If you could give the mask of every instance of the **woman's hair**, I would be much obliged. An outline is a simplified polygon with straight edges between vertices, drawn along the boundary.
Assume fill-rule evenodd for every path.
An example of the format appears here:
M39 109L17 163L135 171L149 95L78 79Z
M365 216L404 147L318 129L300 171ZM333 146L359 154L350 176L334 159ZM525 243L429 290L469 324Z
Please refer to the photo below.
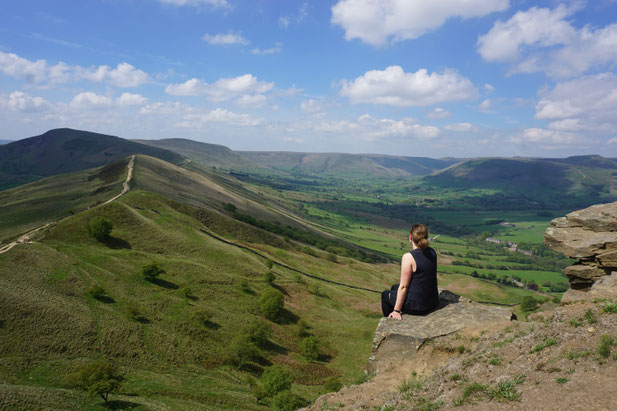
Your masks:
M414 243L415 243L418 248L424 249L429 246L428 235L428 229L426 225L422 224L414 224L411 229L410 234Z

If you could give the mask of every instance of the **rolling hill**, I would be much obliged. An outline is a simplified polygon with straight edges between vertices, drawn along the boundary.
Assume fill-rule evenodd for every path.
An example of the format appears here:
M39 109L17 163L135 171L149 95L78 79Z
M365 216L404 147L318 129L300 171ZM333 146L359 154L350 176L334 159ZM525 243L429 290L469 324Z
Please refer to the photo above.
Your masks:
M0 190L49 176L101 166L124 158L133 154L144 154L159 158L174 163L185 161L179 154L127 140L118 137L84 131L63 128L51 130L41 135L24 139L0 146Z
M344 177L383 177L406 176L421 176L430 174L436 171L447 167L458 161L454 159L443 160L421 157L410 157L368 154L320 153L272 152L259 152L239 151L238 153L254 162L266 167L281 171L303 174L319 174Z
M226 146L206 143L186 139L176 138L171 139L151 140L132 140L139 143L171 151L179 154L193 161L198 162L206 166L215 167L226 170L234 169L235 170L258 169L263 167L253 162L240 154L233 151Z
M10 143L14 141L12 140L0 140L0 145L8 144Z
M511 158L485 158L468 160L462 163L453 165L432 175L423 177L423 181L429 185L453 188L491 188L498 189L506 193L521 195L527 198L536 198L538 202L549 203L559 199L561 207L567 206L569 197L575 204L583 198L588 205L597 202L610 201L617 196L617 162L596 155L591 156L578 156L561 159Z

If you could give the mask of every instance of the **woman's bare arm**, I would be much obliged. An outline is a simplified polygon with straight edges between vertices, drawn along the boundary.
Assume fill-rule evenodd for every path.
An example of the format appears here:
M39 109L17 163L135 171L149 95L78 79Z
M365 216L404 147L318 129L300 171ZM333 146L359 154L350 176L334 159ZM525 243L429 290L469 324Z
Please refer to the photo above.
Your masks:
M394 310L401 311L407 294L413 272L415 271L415 260L411 254L412 253L405 253L402 258L401 265L401 273L400 284L397 293L397 297L395 305ZM402 318L400 314L396 312L392 312L390 315L391 318L395 318L400 319Z

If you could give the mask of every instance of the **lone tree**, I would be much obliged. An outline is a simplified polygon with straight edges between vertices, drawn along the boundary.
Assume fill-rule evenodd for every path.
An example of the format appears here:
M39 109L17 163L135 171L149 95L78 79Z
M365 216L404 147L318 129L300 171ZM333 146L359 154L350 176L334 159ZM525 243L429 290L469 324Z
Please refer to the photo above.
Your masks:
M290 389L293 381L291 374L286 370L276 365L266 368L261 377L261 384L263 388L268 396L274 396L280 392Z
M278 317L283 308L284 304L284 297L282 293L278 290L273 288L266 288L262 293L258 301L260 309L263 315L270 320L275 321Z
M91 236L97 240L102 241L106 240L109 236L113 228L112 223L108 220L100 216L97 216L90 220L88 224L88 230Z
M153 261L144 265L143 265L140 271L140 276L146 280L150 282L155 282L159 276L165 272L160 266L157 262Z
M308 336L301 341L300 348L300 352L307 360L312 362L317 360L319 357L319 342L315 336Z
M240 370L243 365L260 356L259 350L254 342L248 334L243 333L237 335L232 338L228 346L229 360L239 368Z
M122 377L118 375L114 366L108 360L100 360L81 364L74 368L73 372L67 375L65 379L68 385L84 390L91 396L99 395L104 401L107 408L108 404L108 398L110 393L119 390Z
M531 296L526 296L522 298L521 305L520 305L522 310L526 312L530 311L534 311L538 306L539 302L538 300Z

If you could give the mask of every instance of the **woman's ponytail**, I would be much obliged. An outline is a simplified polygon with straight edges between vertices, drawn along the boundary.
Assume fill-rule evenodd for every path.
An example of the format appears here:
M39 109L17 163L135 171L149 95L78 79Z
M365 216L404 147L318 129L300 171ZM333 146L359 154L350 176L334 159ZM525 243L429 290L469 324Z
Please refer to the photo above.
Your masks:
M416 224L412 226L410 233L412 239L416 246L422 249L426 249L429 245L428 236L428 229L426 225L422 224Z

